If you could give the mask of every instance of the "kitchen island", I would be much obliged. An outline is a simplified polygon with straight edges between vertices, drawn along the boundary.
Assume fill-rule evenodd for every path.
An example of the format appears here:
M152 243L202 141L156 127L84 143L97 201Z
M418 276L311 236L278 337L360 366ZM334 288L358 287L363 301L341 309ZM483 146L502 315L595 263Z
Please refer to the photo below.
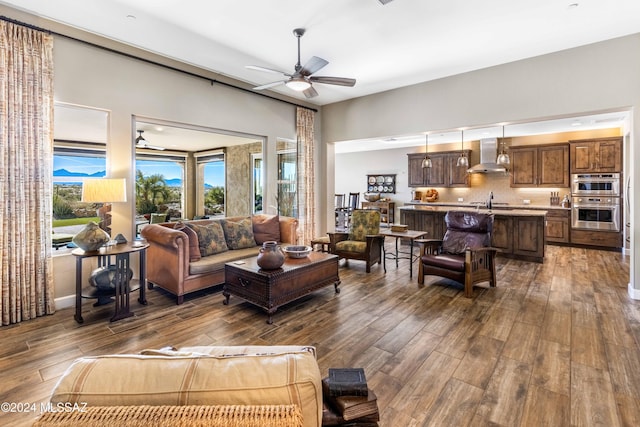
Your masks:
M545 220L547 211L534 209L507 209L503 208L490 210L483 208L464 207L456 206L428 205L420 204L400 207L400 215L402 224L406 224L409 229L428 232L427 238L436 239L442 239L446 230L444 219L445 214L451 210L459 210L476 211L494 214L494 225L492 235L492 245L500 250L500 255L508 257L543 263L545 251Z

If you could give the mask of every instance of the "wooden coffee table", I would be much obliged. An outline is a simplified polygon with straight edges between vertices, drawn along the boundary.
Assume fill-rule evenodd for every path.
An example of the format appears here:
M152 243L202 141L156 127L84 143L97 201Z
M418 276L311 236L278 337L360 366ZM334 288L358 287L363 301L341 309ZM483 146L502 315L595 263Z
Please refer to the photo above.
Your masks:
M224 304L228 305L231 294L237 296L266 310L268 315L267 323L272 324L272 316L280 306L295 300L316 290L329 285L334 285L335 292L339 294L338 256L319 252L311 252L308 257L297 259L287 257L282 267L275 270L262 270L257 264L257 256L238 261L230 262L225 264L225 283L223 288Z

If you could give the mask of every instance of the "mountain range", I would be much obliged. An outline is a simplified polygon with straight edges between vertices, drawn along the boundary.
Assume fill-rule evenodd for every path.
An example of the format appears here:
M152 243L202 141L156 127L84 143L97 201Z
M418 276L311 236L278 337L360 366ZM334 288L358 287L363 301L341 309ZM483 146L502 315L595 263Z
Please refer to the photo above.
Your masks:
M72 172L67 170L63 168L64 169L60 169L54 170L53 176L64 177L62 176L75 177L103 177L106 175L106 171L99 171L92 174L90 174L79 172Z
M63 168L55 170L53 174L54 177L80 177L95 178L104 177L107 173L104 171L96 172L92 174L88 174L80 172L72 172L67 170ZM178 178L172 179L165 179L166 185L170 187L182 187L182 179ZM72 185L80 185L82 182L65 182L65 184ZM205 188L208 189L213 187L212 185L205 183Z

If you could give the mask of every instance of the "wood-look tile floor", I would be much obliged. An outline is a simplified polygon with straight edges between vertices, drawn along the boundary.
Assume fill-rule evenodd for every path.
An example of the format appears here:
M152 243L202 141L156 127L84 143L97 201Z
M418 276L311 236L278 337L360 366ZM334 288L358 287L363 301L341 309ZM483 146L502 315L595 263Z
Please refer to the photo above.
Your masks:
M329 367L363 367L370 385L377 393L383 426L640 426L640 302L628 298L629 258L616 252L549 246L544 264L498 258L498 288L475 289L472 300L464 297L460 286L436 277L427 277L423 287L419 287L415 276L409 280L407 261L402 261L398 269L389 261L385 275L381 266L373 266L371 274L364 273L364 262L340 262L341 293L336 295L330 286L280 308L270 326L263 311L232 296L229 306L223 305L219 288L186 297L184 305L176 306L174 298L156 288L148 293L149 305L143 308L132 298L133 317L110 324L111 306L93 308L90 303L84 305L85 324L79 326L73 319L73 309L59 310L56 314L0 329L0 388L3 402L44 403L59 377L74 359L86 355L137 352L146 348L199 345L300 344L316 346L321 373L325 376ZM0 425L29 425L37 414L0 413Z

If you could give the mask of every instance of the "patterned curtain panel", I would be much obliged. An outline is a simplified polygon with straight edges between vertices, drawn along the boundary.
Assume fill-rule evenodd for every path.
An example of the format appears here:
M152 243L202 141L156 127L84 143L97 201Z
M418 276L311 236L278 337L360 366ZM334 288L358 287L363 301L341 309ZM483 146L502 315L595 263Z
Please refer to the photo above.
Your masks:
M53 39L50 35L4 21L0 21L0 273L2 324L7 325L55 312L51 254L52 162L53 136L52 132L53 112Z
M315 198L315 181L314 160L315 156L314 131L314 111L304 108L298 106L296 111L297 133L297 162L299 170L297 176L297 191L299 216L298 241L301 244L308 244L313 239L315 226L314 202Z

